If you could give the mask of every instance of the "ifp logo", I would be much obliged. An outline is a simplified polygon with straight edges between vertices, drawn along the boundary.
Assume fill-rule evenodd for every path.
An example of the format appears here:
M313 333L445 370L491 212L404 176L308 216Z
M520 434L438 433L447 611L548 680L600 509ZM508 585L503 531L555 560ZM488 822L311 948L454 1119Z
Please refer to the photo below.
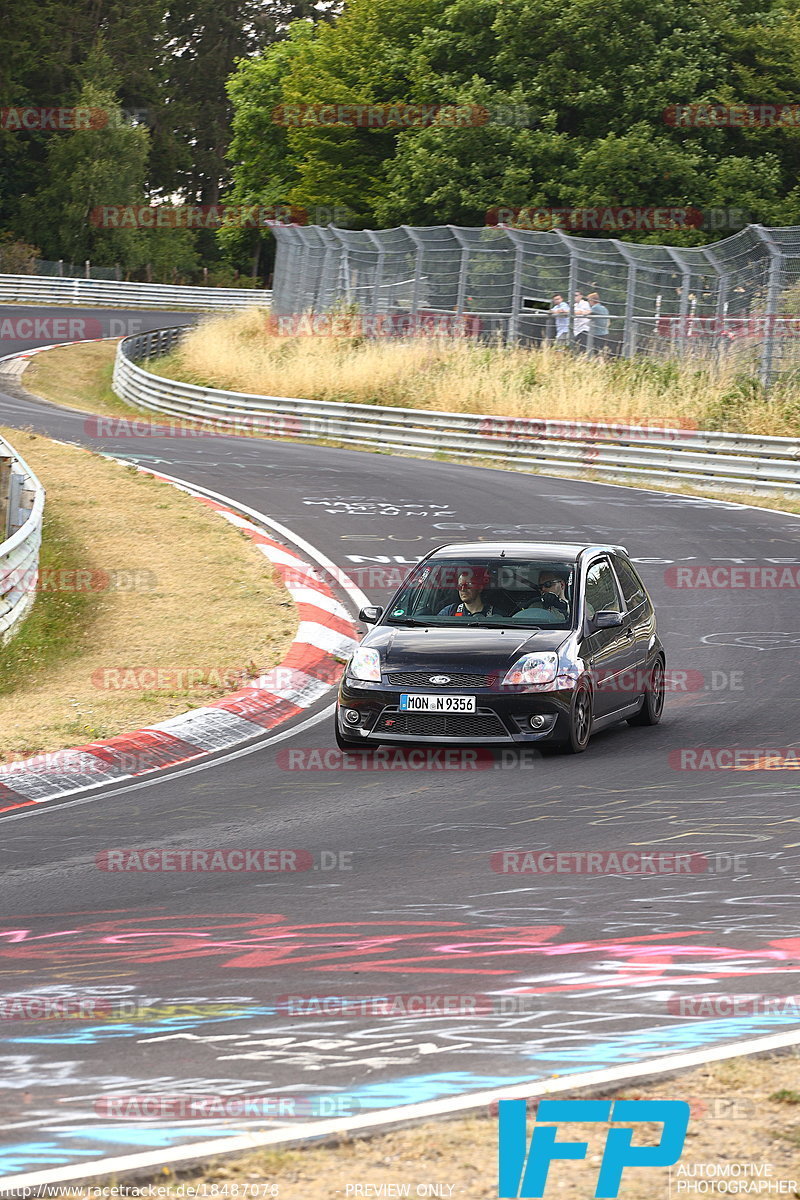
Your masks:
M608 1131L594 1196L603 1200L618 1197L623 1172L626 1167L654 1167L669 1166L677 1162L683 1150L690 1114L690 1105L684 1101L594 1101L543 1100L539 1102L535 1125L529 1149L526 1134L526 1100L505 1100L499 1102L499 1177L498 1196L502 1198L539 1198L544 1196L550 1162L557 1160L580 1160L586 1157L588 1143L579 1141L556 1141L556 1135L562 1123L626 1122L629 1128ZM663 1124L660 1142L653 1146L633 1146L633 1126L646 1121Z

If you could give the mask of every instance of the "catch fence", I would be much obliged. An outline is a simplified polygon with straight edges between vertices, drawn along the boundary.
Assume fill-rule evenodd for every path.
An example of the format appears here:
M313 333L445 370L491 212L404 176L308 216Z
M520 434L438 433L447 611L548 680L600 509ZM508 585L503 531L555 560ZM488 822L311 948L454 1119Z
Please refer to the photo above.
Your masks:
M363 319L366 334L402 334L406 327L399 318L413 318L413 329L535 346L550 341L587 352L621 356L692 356L728 361L770 386L800 366L800 227L774 228L750 225L722 241L706 246L680 247L571 236L558 229L540 231L490 225L471 229L449 226L352 231L331 226L276 226L277 252L271 311L277 316L300 318L305 314L348 313ZM575 292L599 296L588 316L575 303ZM553 296L562 295L568 311L553 315Z

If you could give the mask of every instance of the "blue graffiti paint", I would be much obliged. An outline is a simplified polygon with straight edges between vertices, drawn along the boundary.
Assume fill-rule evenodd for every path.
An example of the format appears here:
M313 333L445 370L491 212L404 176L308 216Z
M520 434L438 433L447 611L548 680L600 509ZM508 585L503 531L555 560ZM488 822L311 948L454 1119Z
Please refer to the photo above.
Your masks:
M90 1045L125 1037L152 1036L183 1031L209 1025L247 1020L260 1016L274 1016L277 1010L274 1006L250 1006L244 1011L222 1014L217 1013L207 1016L192 1014L183 1017L176 1015L159 1020L138 1023L129 1021L108 1021L92 1024L83 1024L79 1022L49 1022L53 1030L42 1033L6 1038L6 1044L28 1045L33 1044Z
M701 1048L708 1045L767 1033L777 1026L797 1026L797 1018L789 1014L772 1013L683 1024L647 1030L636 1030L610 1038L604 1042L567 1049L535 1052L528 1056L531 1060L561 1064L564 1073L598 1069L616 1063L637 1062L644 1058Z
M103 1143L107 1147L111 1145L127 1145L142 1149L152 1149L179 1144L192 1144L187 1135L190 1131L200 1139L236 1136L242 1132L240 1128L192 1125L190 1130L185 1126L155 1128L151 1126L134 1127L96 1126L66 1127L58 1131L53 1141L21 1143L0 1148L0 1186L3 1176L26 1171L42 1165L51 1166L68 1165L83 1158L97 1159L96 1147L81 1148L71 1139L69 1144L61 1143L60 1138L79 1139Z

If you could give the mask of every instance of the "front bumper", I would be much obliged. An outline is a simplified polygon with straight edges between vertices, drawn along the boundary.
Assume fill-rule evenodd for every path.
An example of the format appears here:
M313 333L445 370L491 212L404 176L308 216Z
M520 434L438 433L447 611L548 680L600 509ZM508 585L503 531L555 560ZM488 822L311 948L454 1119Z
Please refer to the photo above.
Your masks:
M532 687L506 688L502 693L480 688L463 689L476 697L476 714L403 713L399 711L400 696L425 689L406 688L402 690L381 684L343 679L339 687L337 714L341 735L355 742L372 742L456 744L527 744L566 737L574 687L560 687L556 690ZM531 729L529 722L530 716L544 716L547 722L542 730ZM358 711L358 724L345 723L341 714L344 709Z

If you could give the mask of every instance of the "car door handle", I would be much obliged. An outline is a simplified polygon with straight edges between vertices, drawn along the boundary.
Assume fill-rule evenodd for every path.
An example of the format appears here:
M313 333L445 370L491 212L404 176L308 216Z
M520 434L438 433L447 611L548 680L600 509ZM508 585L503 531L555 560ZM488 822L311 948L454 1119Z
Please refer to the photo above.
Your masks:
M623 634L628 639L633 639L635 635L634 634L634 630L630 627L624 629Z

